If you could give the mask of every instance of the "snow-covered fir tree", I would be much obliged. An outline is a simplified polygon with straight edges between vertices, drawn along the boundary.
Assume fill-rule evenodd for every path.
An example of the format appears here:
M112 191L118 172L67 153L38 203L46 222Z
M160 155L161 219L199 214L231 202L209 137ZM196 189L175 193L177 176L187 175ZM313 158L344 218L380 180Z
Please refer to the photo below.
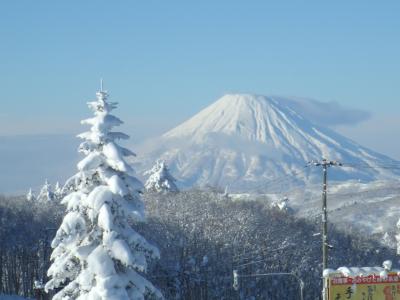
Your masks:
M26 196L26 199L29 201L35 201L36 199L36 198L31 188L30 188Z
M144 175L149 175L148 179L145 184L146 190L154 192L178 192L178 189L175 183L176 179L171 175L166 164L164 160L158 160L154 166L149 170L144 173Z
M37 198L38 201L41 202L50 202L54 201L55 197L51 184L50 184L46 178L45 183L41 189Z
M54 249L51 256L53 262L47 273L52 278L46 285L46 290L61 289L52 299L143 299L148 296L154 299L163 299L162 293L144 277L149 259L159 258L159 250L150 244L133 228L134 224L145 220L144 207L140 194L143 185L132 175L133 171L124 158L135 154L117 144L116 140L129 138L126 134L112 131L113 127L120 125L122 121L109 113L118 105L107 100L108 94L102 89L96 94L97 100L87 104L96 116L81 122L91 126L90 130L78 136L84 140L78 149L86 156L78 165L78 173L68 180L64 189L66 194L61 203L67 206L67 212L51 245Z

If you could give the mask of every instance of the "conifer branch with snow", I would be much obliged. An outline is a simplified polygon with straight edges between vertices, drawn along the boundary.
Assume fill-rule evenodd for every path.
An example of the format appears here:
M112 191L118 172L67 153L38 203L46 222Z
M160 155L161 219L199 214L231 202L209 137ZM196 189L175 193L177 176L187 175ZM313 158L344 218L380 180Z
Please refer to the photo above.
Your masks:
M147 260L159 258L159 250L150 245L131 225L145 220L144 209L140 194L143 185L132 175L133 171L124 158L135 153L117 144L117 139L127 139L128 135L118 132L111 132L112 128L121 124L121 120L109 113L117 107L117 103L107 102L108 94L102 90L97 94L97 100L87 104L94 113L94 117L83 121L82 124L91 125L90 131L78 135L84 140L78 150L86 156L78 164L78 173L68 180L62 191L66 194L61 203L67 206L67 213L51 245L54 249L51 258L53 262L47 273L52 278L46 285L46 290L62 288L52 299L144 299L148 294L157 299L164 298L159 290L143 276L147 268Z
M158 160L154 166L150 170L145 172L144 175L149 175L149 177L145 184L146 190L159 193L160 192L177 192L179 191L175 183L176 179L171 175L166 164L164 160Z

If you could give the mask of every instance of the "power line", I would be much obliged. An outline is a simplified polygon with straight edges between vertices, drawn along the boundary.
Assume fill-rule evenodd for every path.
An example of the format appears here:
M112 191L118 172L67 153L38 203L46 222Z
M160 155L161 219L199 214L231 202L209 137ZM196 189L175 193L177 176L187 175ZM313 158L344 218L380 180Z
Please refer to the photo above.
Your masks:
M287 245L286 246L273 249L269 249L269 247L268 246L262 247L258 249L252 251L246 252L246 251L240 254L238 254L234 256L234 260L238 260L237 261L255 258L257 258L253 255L262 254L261 252L269 253L274 252L281 251L279 250L284 250L290 247L295 246L293 243L291 243ZM244 255L244 259L243 257Z
M254 260L240 265L236 265L235 268L239 268L245 266L254 264L262 262L267 260L271 258L262 258L264 259ZM270 250L265 254L276 252L287 249L287 248L295 246L295 244L290 244L286 246ZM249 257L245 259L253 259L258 258L253 256L254 257Z
M267 245L266 247L262 247L251 251L246 252L245 250L243 253L234 255L233 259L236 261L244 260L253 258L255 256L253 255L264 254L261 252L267 252L268 248Z
M396 170L400 169L400 164L379 164L371 165L364 163L342 163L343 167L366 168L364 169L392 169Z
M254 190L262 188L267 188L271 186L272 185L284 182L286 180L292 180L299 175L303 173L306 168L308 168L308 165L305 165L302 169L291 172L293 173L283 175L269 180L267 180L251 188L254 189Z
M236 268L242 268L247 266L256 264L264 262L269 260L270 259L272 258L264 258L262 259L258 259L260 260L252 261L244 264L233 266Z

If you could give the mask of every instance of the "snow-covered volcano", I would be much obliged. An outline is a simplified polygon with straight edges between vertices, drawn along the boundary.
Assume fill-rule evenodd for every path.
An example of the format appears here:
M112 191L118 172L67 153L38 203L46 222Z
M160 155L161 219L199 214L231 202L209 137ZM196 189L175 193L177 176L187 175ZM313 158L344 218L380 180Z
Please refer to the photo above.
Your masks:
M374 168L378 166L398 164L398 162L359 145L327 128L313 123L294 110L291 99L244 94L227 94L185 122L171 130L155 141L146 144L141 150L146 152L139 156L136 164L140 171L147 169L159 158L167 161L171 171L182 186L205 186L222 187L229 186L230 190L245 191L263 190L269 180L288 175L297 174L296 179L301 182L312 179L314 172L308 172L304 167L308 161L324 158L345 163L344 167L337 168L330 173L330 178L339 180L350 179L365 181L388 178L395 176L390 169Z

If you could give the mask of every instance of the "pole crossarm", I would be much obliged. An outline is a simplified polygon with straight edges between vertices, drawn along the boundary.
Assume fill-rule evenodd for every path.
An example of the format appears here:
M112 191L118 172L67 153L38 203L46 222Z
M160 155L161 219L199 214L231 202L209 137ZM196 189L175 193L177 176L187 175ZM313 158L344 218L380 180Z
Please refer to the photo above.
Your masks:
M313 160L309 161L307 165L310 166L323 166L327 167L334 166L342 166L344 165L340 162L336 161L330 161L326 159L322 159L321 161L315 160Z

